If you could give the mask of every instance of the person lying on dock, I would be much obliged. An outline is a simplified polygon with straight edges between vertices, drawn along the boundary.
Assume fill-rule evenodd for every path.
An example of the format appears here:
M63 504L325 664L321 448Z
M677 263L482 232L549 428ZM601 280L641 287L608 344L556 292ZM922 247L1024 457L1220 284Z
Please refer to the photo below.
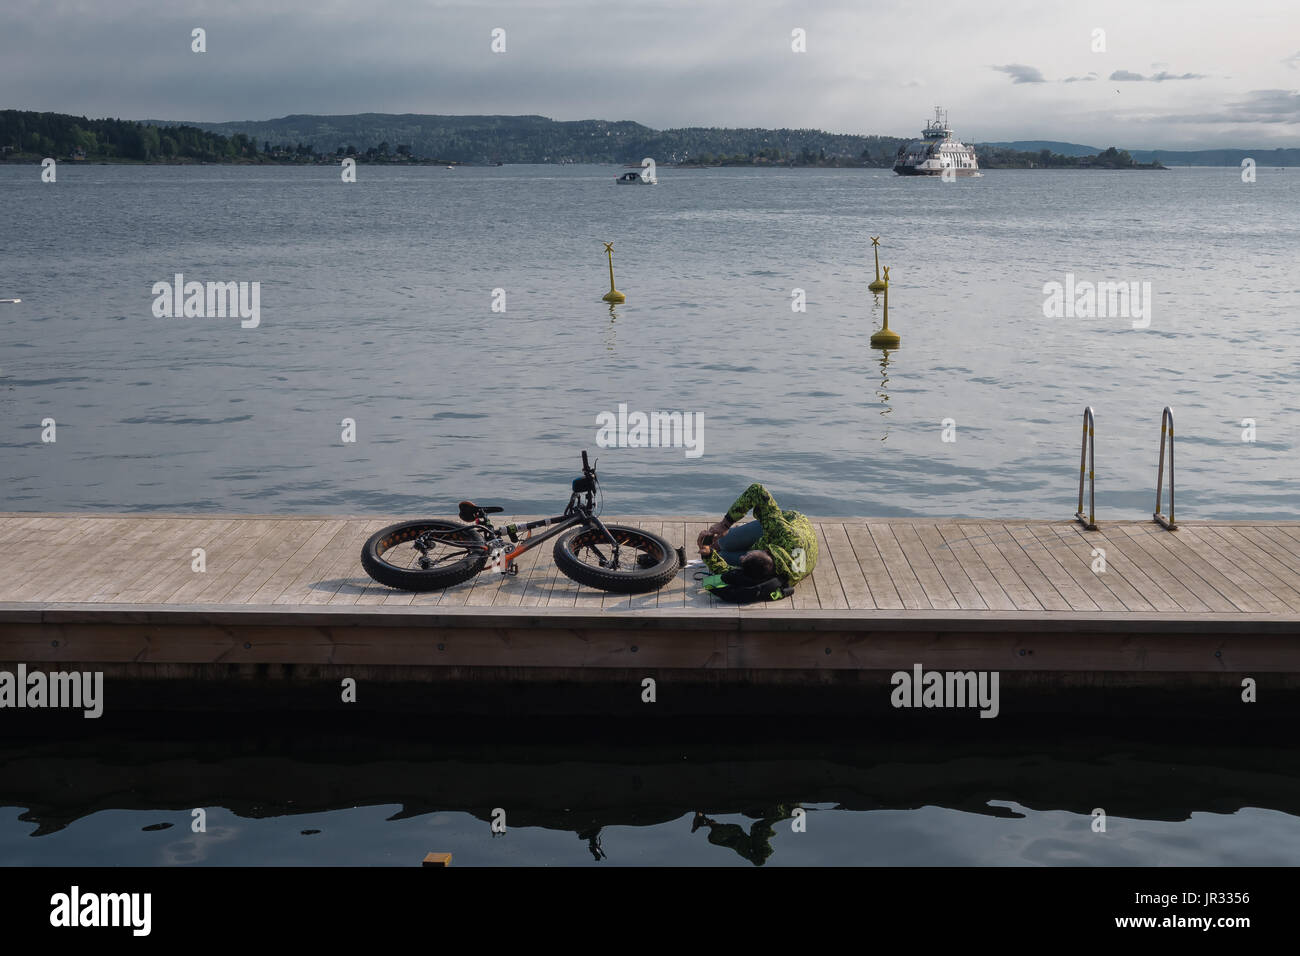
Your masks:
M745 490L720 520L697 536L697 548L712 574L702 584L720 599L736 603L746 603L757 600L778 600L792 593L796 584L814 571L818 555L815 532L809 518L796 511L782 511L772 496L761 484L755 483ZM756 520L735 526L752 508Z

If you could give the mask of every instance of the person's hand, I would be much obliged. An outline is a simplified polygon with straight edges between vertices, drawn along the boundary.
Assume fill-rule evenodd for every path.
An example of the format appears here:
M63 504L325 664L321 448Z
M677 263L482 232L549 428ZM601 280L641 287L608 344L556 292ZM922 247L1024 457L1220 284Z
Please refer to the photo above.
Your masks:
M716 541L727 532L728 526L722 522L716 522L708 528L701 532L697 539L697 545L702 556L707 554L711 550Z

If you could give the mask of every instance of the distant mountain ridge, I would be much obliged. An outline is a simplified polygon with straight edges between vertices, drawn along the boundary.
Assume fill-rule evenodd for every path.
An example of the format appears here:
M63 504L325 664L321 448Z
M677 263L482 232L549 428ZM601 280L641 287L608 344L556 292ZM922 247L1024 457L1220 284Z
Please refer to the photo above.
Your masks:
M757 157L774 164L786 161L837 158L883 166L891 165L903 138L829 133L820 130L692 128L657 130L632 121L583 120L559 121L536 115L507 116L362 113L336 116L300 114L270 120L211 123L153 120L141 121L160 126L188 125L226 136L242 134L259 143L302 143L328 155L346 146L361 152L381 144L409 146L413 154L470 163L638 162L648 156L661 163L721 161L736 156Z
M649 156L663 163L718 159L732 156L765 155L771 162L821 156L890 167L899 145L915 137L837 134L815 130L697 127L657 130L633 121L582 120L560 121L537 115L457 115L364 113L343 115L296 114L271 120L212 123L185 121L186 125L228 136L241 133L260 142L309 144L325 154L350 145L360 151L385 143L409 145L415 155L436 156L460 162L600 162L627 163ZM1300 148L1298 149L1128 150L1136 162L1181 165L1237 166L1247 156L1264 165L1300 165ZM1017 141L979 144L1032 152L1047 149L1060 155L1081 157L1102 153L1102 147L1057 141ZM182 125L180 121L146 120L159 126Z

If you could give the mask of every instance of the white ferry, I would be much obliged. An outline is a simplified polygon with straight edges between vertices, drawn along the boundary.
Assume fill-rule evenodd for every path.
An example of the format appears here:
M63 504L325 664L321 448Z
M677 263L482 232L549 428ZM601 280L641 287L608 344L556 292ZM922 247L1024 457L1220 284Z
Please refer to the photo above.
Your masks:
M974 149L953 138L952 130L948 127L946 113L936 106L934 119L926 124L921 139L911 141L900 148L893 169L900 175L940 176L949 167L956 176L981 176Z

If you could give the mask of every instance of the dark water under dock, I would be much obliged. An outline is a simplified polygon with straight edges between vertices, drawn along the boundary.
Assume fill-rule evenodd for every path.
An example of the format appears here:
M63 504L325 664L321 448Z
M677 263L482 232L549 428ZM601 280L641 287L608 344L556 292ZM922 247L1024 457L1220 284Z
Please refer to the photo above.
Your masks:
M633 722L444 720L430 721L255 723L234 716L197 724L172 718L68 740L40 735L0 740L0 859L9 864L137 865L416 865L430 851L452 851L454 866L505 864L592 865L661 864L708 865L1293 865L1300 856L1300 759L1287 740L1261 729L1245 735L1212 722L1148 720L973 721L934 733L861 721L781 720ZM207 833L192 833L193 809L205 808ZM493 810L504 809L507 833L492 835ZM794 807L805 808L806 831L792 831ZM1106 832L1092 829L1098 807L1106 812Z

